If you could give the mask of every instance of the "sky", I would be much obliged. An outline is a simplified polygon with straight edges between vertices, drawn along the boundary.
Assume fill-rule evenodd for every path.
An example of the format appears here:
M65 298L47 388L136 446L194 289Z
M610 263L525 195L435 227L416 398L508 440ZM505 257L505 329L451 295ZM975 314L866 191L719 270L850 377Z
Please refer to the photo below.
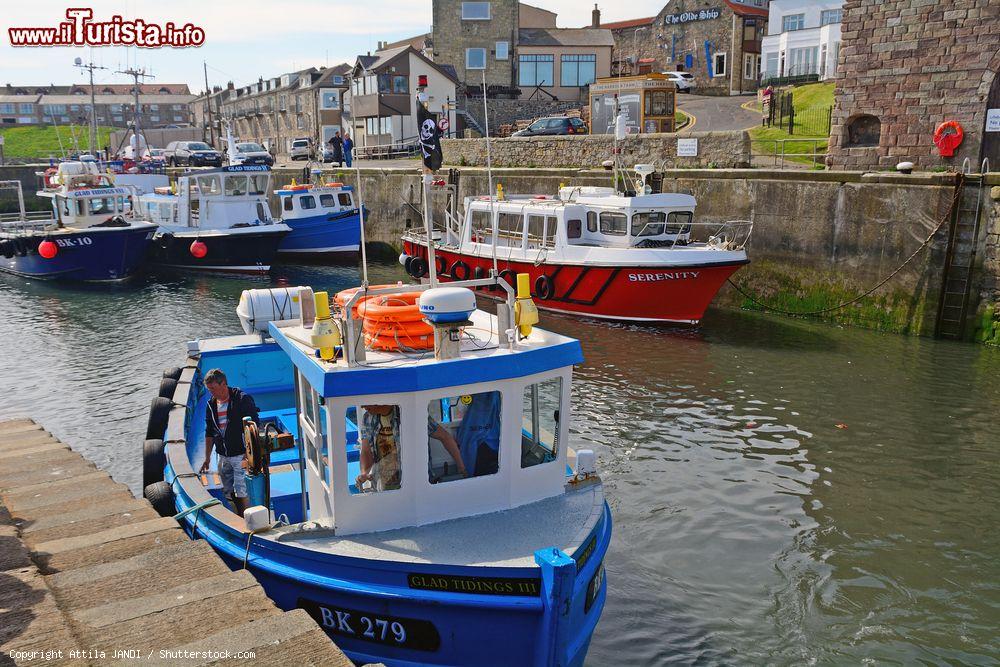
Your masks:
M109 69L95 71L95 83L128 83L130 78L114 72L131 67L144 68L155 76L146 83L187 83L195 93L205 89L203 62L207 63L209 85L224 85L231 80L238 86L298 69L353 63L358 54L374 51L379 41L393 41L430 31L432 17L431 0L299 0L291 4L266 0L99 0L69 4L38 0L33 3L8 2L0 18L0 84L31 85L87 83L86 73L73 67L76 56ZM194 24L205 31L205 45L196 48L54 47L11 47L8 35L9 27L54 27L65 19L66 7L92 7L95 20L109 20L114 15L156 23ZM599 0L603 21L614 21L655 15L667 0ZM593 4L576 0L533 0L530 4L558 13L558 27L584 27L589 25Z

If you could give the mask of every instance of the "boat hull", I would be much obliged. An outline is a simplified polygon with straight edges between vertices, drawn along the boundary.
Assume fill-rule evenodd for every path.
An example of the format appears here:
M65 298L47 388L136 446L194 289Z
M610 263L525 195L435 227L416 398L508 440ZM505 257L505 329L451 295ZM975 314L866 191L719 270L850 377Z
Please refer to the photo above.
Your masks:
M576 264L533 263L499 259L498 270L529 274L535 303L539 308L551 311L611 320L666 322L697 324L703 317L705 311L727 279L749 260L714 263L665 266L595 266ZM437 275L443 281L476 277L477 268L486 277L492 267L492 259L464 254L439 246L435 251L439 268L446 268ZM427 247L405 239L404 254L427 258ZM545 298L539 292L537 282L544 274L552 283L551 297ZM455 266L460 262L468 266L468 275L455 275Z
M281 220L293 230L283 240L278 250L281 255L300 257L333 257L354 258L360 251L360 216L357 210L333 214Z
M280 243L288 233L287 229L264 228L242 229L232 231L224 230L172 232L168 230L156 235L151 245L152 262L160 266L175 269L243 273L262 273L268 271L277 254ZM200 240L208 249L204 257L198 258L191 254L191 244Z
M0 234L0 246L4 251L0 258L0 271L37 279L91 282L111 282L127 279L142 266L156 227L146 224L133 226L93 228L76 231L61 231L49 234L39 232L22 235ZM58 247L57 255L49 260L38 254L38 244L47 239L54 241Z

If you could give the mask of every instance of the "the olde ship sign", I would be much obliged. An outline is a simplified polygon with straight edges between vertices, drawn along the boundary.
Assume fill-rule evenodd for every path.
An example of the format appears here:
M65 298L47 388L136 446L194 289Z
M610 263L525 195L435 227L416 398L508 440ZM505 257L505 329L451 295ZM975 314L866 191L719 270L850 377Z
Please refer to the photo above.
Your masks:
M697 11L690 11L664 16L664 25L672 25L698 21L716 19L720 17L721 13L719 9L711 8L713 9L704 9Z

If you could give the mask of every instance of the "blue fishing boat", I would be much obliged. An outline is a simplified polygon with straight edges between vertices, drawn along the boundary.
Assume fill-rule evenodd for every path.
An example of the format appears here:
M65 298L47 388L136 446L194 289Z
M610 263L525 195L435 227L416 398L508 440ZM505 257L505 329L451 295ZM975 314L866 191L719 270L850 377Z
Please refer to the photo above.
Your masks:
M280 608L305 608L353 661L403 665L582 665L605 602L604 562L613 526L592 450L574 450L569 442L573 366L583 360L579 341L540 329L525 275L519 276L517 292L494 271L488 278L450 283L357 288L339 293L334 300L307 287L244 291L237 311L247 334L189 342L184 366L167 373L153 405L144 450L144 494L163 515L175 515L192 537L206 540L233 568L248 568ZM216 454L204 473L206 410L211 410L204 380L211 369L221 369L229 384L254 397L260 418L242 422L250 506L240 517L222 495ZM495 315L477 309L473 288L505 292Z
M353 187L339 183L292 185L274 192L280 201L282 221L292 229L279 246L279 253L298 257L353 258L359 253L361 232L360 208L354 197Z
M119 281L130 277L142 264L157 225L138 220L134 215L137 191L133 187L116 185L112 174L99 172L96 163L72 161L57 164L39 175L44 179L44 189L37 193L39 197L51 200L51 211L26 212L22 187L19 181L0 181L0 189L16 191L19 212L0 214L0 271L31 278L91 282Z

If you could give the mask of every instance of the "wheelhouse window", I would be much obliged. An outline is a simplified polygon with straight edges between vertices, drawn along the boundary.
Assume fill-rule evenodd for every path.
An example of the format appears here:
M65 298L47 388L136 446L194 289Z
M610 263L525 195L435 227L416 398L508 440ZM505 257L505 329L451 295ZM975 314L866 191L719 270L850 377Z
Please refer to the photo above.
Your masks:
M428 475L431 484L453 481L470 477L492 475L498 472L501 431L501 395L499 391L492 391L435 399L429 402L427 421L428 447Z
M555 229L555 217L548 217L541 215L528 215L527 240L527 244L528 248L542 248L551 247Z
M519 56L518 78L520 86L554 86L553 68L554 64L554 56L550 54L523 54Z
M220 179L216 174L211 176L201 176L197 178L197 184L201 196L213 196L223 194L222 186Z
M491 212L487 210L473 210L471 214L471 242L492 244L492 219Z
M557 459L559 448L559 431L560 409L562 397L562 378L557 377L527 386L523 395L521 443L521 467L526 468L551 462Z
M320 194L319 199L320 205L324 208L331 208L336 206L335 197L331 194Z
M668 234L688 234L691 230L691 223L693 216L693 212L670 212L667 216L667 223L665 231Z
M293 211L294 207L293 202L293 197L288 196L283 198L283 211Z
M348 466L348 484L352 494L392 491L400 489L402 480L400 447L401 443L401 413L399 405L389 404L370 404L348 409L348 430L353 431L352 426L356 427L356 446L358 453L358 469ZM348 442L350 442L352 433L348 432ZM354 480L349 478L357 470Z
M300 389L299 396L301 422L301 437L305 446L306 460L312 463L323 482L328 485L331 483L330 470L327 460L327 444L326 409L322 404L322 400L312 387L300 377L299 385Z
M316 208L316 201L314 196L310 195L305 195L300 197L300 207L304 210L310 210Z
M560 86L577 87L586 86L596 81L596 54L562 54L561 58L560 77Z
M656 236L664 233L666 215L661 211L657 212L635 213L632 218L631 235L636 237L651 236Z
M627 234L628 228L628 223L626 215L621 213L607 212L600 213L600 230L602 234L611 235L618 235L623 236Z
M87 207L85 215L96 215L113 214L116 212L114 198L112 197L106 197L104 198L89 198L83 206Z
M491 16L491 9L490 2L462 2L462 20L490 20Z
M243 196L247 194L248 189L246 176L227 176L225 179L225 196Z
M596 233L598 229L598 216L596 212L592 211L587 211L587 228L588 232L592 233Z
M268 195L269 177L265 174L254 174L249 176L249 193L252 195Z
M582 237L582 221L578 219L567 220L567 239L577 239Z
M341 206L349 207L353 206L352 198L350 193L338 193L338 199Z
M498 238L505 241L505 245L518 247L522 245L523 235L523 215L519 213L512 213L502 212L498 214Z

